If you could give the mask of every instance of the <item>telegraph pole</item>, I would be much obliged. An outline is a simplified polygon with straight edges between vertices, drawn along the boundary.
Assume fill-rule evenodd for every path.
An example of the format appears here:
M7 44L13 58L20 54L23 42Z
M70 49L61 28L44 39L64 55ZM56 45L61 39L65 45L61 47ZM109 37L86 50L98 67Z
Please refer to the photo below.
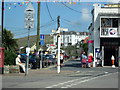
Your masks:
M39 48L40 35L40 6L41 2L39 0L38 5L37 9L38 7L37 15L37 37L36 48L37 53Z
M40 9L41 3L42 2L38 1L37 14L37 35L36 46L36 50L37 54L40 47L39 44L40 46L39 42L40 44ZM39 58L37 56L37 69L39 65L40 69L42 67L40 66L42 62L41 62Z

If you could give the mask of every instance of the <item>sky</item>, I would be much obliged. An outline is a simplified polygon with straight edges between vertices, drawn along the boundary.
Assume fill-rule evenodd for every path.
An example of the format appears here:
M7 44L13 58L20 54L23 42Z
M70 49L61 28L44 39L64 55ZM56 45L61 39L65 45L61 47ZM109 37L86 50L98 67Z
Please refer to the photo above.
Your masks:
M68 28L69 31L84 32L88 32L88 28L90 24L92 19L91 15L91 11L93 8L93 4L96 3L104 3L102 2L88 2L84 1L86 2L71 2L41 2L40 13L40 34L50 34L52 30L56 30L57 28L57 17L60 16L60 27L63 28ZM25 14L24 12L27 6L27 3L19 2L15 2L16 1L12 2L5 2L4 7L4 27L8 30L9 30L14 34L14 38L18 38L25 37L28 35L28 30L24 28L24 22ZM37 33L37 2L32 2L32 4L35 10L34 18L35 20L35 26L34 28L30 30L30 35L36 35ZM109 3L108 0L107 2L103 2L105 3ZM111 0L111 1L115 1L116 2L115 0ZM18 1L20 0L16 0Z

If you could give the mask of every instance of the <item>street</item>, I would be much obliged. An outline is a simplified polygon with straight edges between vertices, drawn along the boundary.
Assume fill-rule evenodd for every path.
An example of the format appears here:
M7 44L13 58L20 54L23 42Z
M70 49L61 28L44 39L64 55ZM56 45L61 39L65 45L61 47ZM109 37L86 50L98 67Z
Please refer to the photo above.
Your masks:
M35 70L29 70L29 72L28 76L25 76L24 73L16 74L3 75L2 78L2 82L3 88L118 88L118 68L105 67L87 68L81 68L81 64L79 60L70 60L66 62L65 62L63 67L61 69L61 73L59 74L57 74L57 68L53 66L52 67Z

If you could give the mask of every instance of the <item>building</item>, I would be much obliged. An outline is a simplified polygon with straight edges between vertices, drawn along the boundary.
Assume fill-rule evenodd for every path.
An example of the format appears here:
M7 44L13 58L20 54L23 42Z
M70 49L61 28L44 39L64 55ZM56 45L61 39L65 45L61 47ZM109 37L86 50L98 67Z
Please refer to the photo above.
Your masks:
M95 68L97 61L96 57L101 57L101 58L103 61L102 65L105 66L110 66L112 65L111 60L112 54L115 58L115 65L118 66L118 57L120 57L120 52L119 54L120 50L120 13L119 8L120 10L120 4L93 4L94 8L91 13L92 13L92 22L89 27L88 30L89 28L90 35L89 48L88 52L90 52L94 53L94 60L93 65Z
M60 33L61 37L61 46L65 46L65 47L69 45L75 45L76 44L87 37L88 37L88 32L79 32L72 31L68 32L62 32ZM54 45L57 45L57 35L55 34L53 35L54 41Z

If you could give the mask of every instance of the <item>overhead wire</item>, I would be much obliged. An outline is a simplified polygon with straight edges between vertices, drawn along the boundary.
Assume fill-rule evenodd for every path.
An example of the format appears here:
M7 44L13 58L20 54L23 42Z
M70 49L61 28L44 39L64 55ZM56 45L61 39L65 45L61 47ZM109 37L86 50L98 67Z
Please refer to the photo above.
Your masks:
M63 18L60 20L63 20L73 25L81 26L80 25L82 24L78 24L73 22Z
M80 27L83 27L85 29L87 29L83 26L85 26L85 25L74 23L72 21L62 18L60 19L63 20L63 21L66 25L71 26L73 27L73 25L75 29L76 28L80 29Z
M48 23L44 25L43 25L39 28L47 28L48 27L56 24L56 21L52 21L54 22L48 24ZM14 36L18 36L28 33L26 32L20 34L19 32L19 35L15 34ZM30 30L30 32L36 31L34 30Z
M52 21L54 21L51 15L47 2L46 1L46 5L48 13Z
M80 12L68 6L62 2L60 3L69 9L75 12L79 13L90 14L88 13Z

